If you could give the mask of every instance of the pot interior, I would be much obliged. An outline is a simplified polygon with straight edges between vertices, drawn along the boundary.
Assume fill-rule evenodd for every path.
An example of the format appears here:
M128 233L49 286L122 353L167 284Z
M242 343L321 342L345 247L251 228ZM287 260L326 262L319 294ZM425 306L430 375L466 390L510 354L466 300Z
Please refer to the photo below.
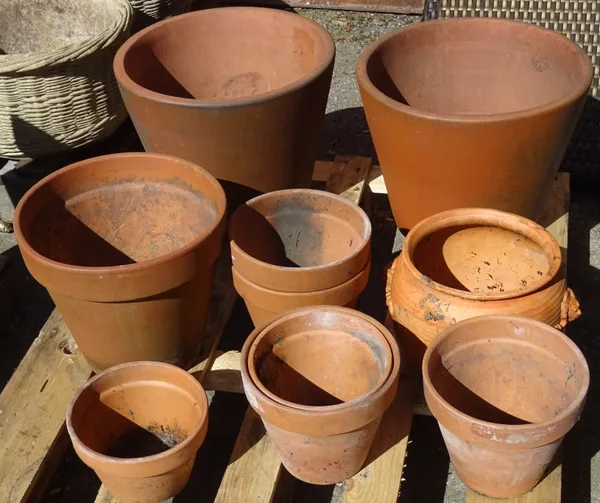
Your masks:
M452 20L421 24L417 27L401 30L386 40L371 56L367 64L367 75L376 88L390 98L420 111L440 114L457 115L499 114L521 111L559 101L589 83L589 60L564 37L549 31L544 31L528 24L485 19Z
M272 193L239 208L232 217L229 228L229 236L241 250L255 259L272 265L290 267L312 267L326 265L343 259L356 252L363 247L370 233L370 226L355 207L347 203L314 191L292 193L284 191L280 193Z
M483 316L456 327L435 346L426 370L434 388L448 404L473 418L499 424L525 424L549 421L571 406L580 396L581 389L588 384L589 376L585 360L570 347L556 330L521 318Z
M75 432L84 445L97 453L118 458L135 458L158 454L178 445L194 432L205 419L206 411L194 396L170 383L156 380L106 384L101 382L84 390L73 408L72 423Z
M531 290L532 285L537 284L544 278L550 279L553 272L552 265L548 252L539 244L521 234L500 227L474 224L474 225L451 226L436 230L421 238L416 245L411 258L418 271L429 279L439 284L462 291L490 294L512 293L516 295Z
M332 56L330 44L322 32L300 16L266 9L225 8L192 13L158 25L135 41L124 56L124 68L127 75L137 84L149 90L173 97L206 100L223 100L264 95L314 74Z
M114 25L117 7L114 3L101 0L29 0L25 1L5 0L0 0L0 54L22 54L40 52L46 52L76 43L80 43L99 35Z
M327 311L301 312L295 316L286 318L284 322L270 326L259 338L250 356L258 381L277 399L303 406L329 406L351 401L381 386L391 371L391 351L385 337L364 319Z
M56 178L36 191L23 207L21 221L24 237L34 250L45 257L64 264L92 267L125 265L157 258L183 247L206 233L218 220L218 209L210 191L216 190L205 183L203 177L190 171L185 178L176 172L168 176L169 166L163 165L164 176L138 165L132 168L124 165L122 171L115 160L117 168L104 161L98 161L110 168L101 176L93 175L76 177L69 174Z

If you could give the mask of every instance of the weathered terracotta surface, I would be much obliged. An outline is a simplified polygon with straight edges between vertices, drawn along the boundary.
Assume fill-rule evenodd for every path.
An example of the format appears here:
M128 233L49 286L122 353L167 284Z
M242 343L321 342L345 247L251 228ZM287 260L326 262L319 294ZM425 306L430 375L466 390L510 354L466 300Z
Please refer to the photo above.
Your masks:
M275 315L296 308L318 305L325 305L344 306L353 308L356 304L358 297L366 287L369 278L370 260L361 272L346 282L331 288L309 292L283 292L262 287L253 283L240 274L234 266L232 269L234 286L236 290L244 300L249 313L256 327Z
M136 362L113 367L90 380L75 396L67 412L67 428L78 456L95 471L112 495L121 501L160 503L179 493L187 483L197 452L205 438L208 426L208 402L203 388L191 374L168 364L152 362Z
M293 13L271 9L232 7L193 12L160 22L135 35L124 44L116 55L114 68L124 101L146 150L176 155L197 163L219 179L264 192L285 188L309 187L332 75L335 47L331 36L320 25Z
M402 252L389 269L386 290L388 308L394 320L427 345L431 344L442 330L459 321L484 314L509 314L529 317L560 328L580 315L577 302L572 292L566 287L565 272L561 264L561 250L555 239L541 226L523 217L497 210L472 208L445 211L426 219L414 226L405 239Z
M193 364L201 343L211 285L213 264L220 253L225 226L225 194L217 181L205 171L189 162L163 155L137 153L112 155L85 160L57 171L36 184L20 201L15 213L15 234L26 264L33 277L47 288L84 355L96 371L124 362L142 360L166 361L183 367Z
M461 479L470 489L491 497L512 498L529 491L541 478L564 436L578 420L589 385L589 371L584 356L574 343L560 332L543 323L526 318L503 315L492 315L473 318L448 327L427 350L423 362L423 382L427 404L438 421L452 461Z
M261 417L284 465L291 474L304 481L315 484L331 484L345 480L358 472L364 463L382 415L391 403L397 390L400 359L398 346L393 337L382 325L362 313L345 308L326 306L316 306L292 311L282 314L256 329L246 341L242 350L241 367L244 389L249 402Z
M512 212L535 219L542 206L554 175L558 169L583 106L593 75L593 68L585 51L564 36L528 23L488 18L456 18L415 24L383 36L365 50L357 63L357 77L367 118L384 177L396 223L401 228L410 228L424 218L444 210L463 207L489 207Z
M370 257L371 224L367 215L360 207L341 197L327 192L307 189L292 189L273 192L252 199L237 209L231 217L228 230L233 264L237 271L248 280L263 287L284 292L308 292L335 287L350 280L363 270Z

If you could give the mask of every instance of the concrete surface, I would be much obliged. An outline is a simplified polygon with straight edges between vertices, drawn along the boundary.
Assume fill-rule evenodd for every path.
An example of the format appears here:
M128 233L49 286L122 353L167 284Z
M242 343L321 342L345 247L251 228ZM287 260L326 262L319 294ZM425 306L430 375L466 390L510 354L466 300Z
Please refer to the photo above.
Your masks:
M597 333L600 323L600 211L600 186L583 179L573 178L569 250L569 282L581 301L584 315L569 328L569 333L587 355L592 375L592 384L586 409L580 423L568 438L564 448L563 502L586 503L600 503L600 442L598 415L600 408L600 388L597 384L600 373L600 343ZM368 44L380 35L401 26L418 21L419 17L320 10L298 10L299 13L324 25L336 38L337 58L319 158L331 159L336 154L355 154L375 157L354 77L356 58ZM399 499L400 503L464 503L464 488L453 472L434 420L418 416L414 421L402 490ZM52 305L46 293L27 273L20 258L13 235L0 234L0 252L12 258L13 265L9 276L14 285L16 309L13 319L4 327L0 345L0 388L8 380L50 312ZM203 487L203 494L215 494L246 405L243 397L217 393L211 407L211 431L201 453L211 452L211 458L200 456L193 484L174 502L185 503L204 503L197 499L197 487ZM48 492L44 503L69 503L93 501L98 483L91 471L84 467L71 451ZM48 171L67 160L38 163L15 171L9 166L0 171L3 184L0 188L0 218L11 220L13 205L27 188ZM298 484L294 500L300 502L339 501L340 486L319 488ZM247 330L249 321L242 306L238 306L234 326L228 328L224 343L227 349L240 347L239 334ZM374 248L387 251L395 236L378 235ZM381 303L380 291L373 296Z

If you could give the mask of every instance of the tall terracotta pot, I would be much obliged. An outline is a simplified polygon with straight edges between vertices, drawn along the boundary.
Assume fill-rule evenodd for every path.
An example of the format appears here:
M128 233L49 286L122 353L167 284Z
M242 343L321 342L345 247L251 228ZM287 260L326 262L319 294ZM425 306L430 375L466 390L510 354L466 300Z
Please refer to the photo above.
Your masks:
M390 332L372 318L351 309L328 306L316 306L283 313L256 329L245 342L241 356L241 371L245 393L251 405L260 416L283 464L292 475L304 481L315 484L331 484L348 479L360 470L365 461L382 416L393 400L397 390L400 361L400 353L396 342Z
M577 302L571 290L567 289L560 247L554 238L541 226L520 216L496 210L471 208L445 211L430 217L414 226L405 239L402 252L388 271L386 294L388 308L394 320L405 328L400 337L417 338L426 346L430 345L443 330L461 320L486 314L509 314L529 317L560 328L580 314Z
M197 163L219 179L262 192L310 185L318 140L331 81L335 50L332 38L321 26L296 14L272 9L233 7L193 12L160 22L136 34L123 45L115 57L114 68L124 101L146 150L176 155Z
M75 450L82 461L93 469L113 496L121 501L155 503L166 501L181 491L188 481L197 452L206 437L208 425L208 401L203 388L191 374L168 364L153 362L134 362L113 367L93 378L74 397L67 411L66 425Z
M494 498L514 498L532 489L542 477L564 436L578 420L589 385L589 370L584 356L574 343L560 332L543 323L526 318L503 315L487 315L466 320L449 327L428 348L423 361L423 381L426 401L432 413L437 419L452 461L460 478L472 490Z
M535 219L542 206L554 175L558 169L582 109L593 75L593 68L585 51L564 36L537 26L508 20L481 18L455 18L415 24L383 36L366 49L358 60L356 73L369 126L381 165L396 223L401 228L410 228L422 219L440 211L462 207L489 207L512 212Z
M190 162L164 155L138 153L109 155L86 160L64 168L48 176L32 187L18 204L14 218L17 241L27 267L34 278L46 287L85 357L96 371L124 362L142 360L158 360L185 367L193 364L201 343L211 287L213 265L221 250L224 231L225 195L220 185L211 175Z

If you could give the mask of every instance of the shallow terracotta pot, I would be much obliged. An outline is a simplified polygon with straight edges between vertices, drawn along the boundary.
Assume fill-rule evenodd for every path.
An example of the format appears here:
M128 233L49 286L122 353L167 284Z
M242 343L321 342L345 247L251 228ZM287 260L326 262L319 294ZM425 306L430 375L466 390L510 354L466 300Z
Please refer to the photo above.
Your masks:
M580 315L579 306L571 290L566 287L564 270L561 266L561 250L555 239L541 226L525 218L497 210L472 208L445 211L426 219L414 226L405 239L402 252L388 271L386 294L388 308L394 320L427 345L431 344L442 330L459 321L484 314L509 314L529 317L560 328Z
M361 208L344 198L327 192L307 189L293 189L273 192L252 199L237 209L231 217L228 230L233 264L237 271L248 280L263 287L284 292L308 292L335 287L355 277L366 265L370 257L371 224L369 218Z
M535 219L541 209L579 117L593 76L593 68L585 51L564 36L528 23L488 18L456 18L415 24L383 36L366 49L358 61L356 73L369 126L381 165L396 223L401 228L410 228L424 218L444 210L462 207L489 207L512 212Z
M168 364L152 362L137 362L116 366L91 379L75 396L67 412L67 428L75 449L82 461L96 471L102 482L116 499L131 502L160 503L179 493L187 483L197 452L206 437L208 422L208 402L203 388L191 374Z
M284 465L291 474L304 481L314 484L333 484L349 478L359 471L364 463L383 413L389 407L397 390L400 359L399 349L392 335L380 324L368 316L350 309L330 306L318 306L294 310L277 316L255 330L246 341L241 353L241 368L244 390L249 402L262 419L269 435Z
M469 319L447 328L428 349L423 360L423 382L427 404L438 421L452 461L461 480L474 491L496 498L511 498L531 490L541 478L564 436L578 420L589 385L589 370L584 356L574 343L560 332L543 323L526 318L502 315L489 315Z
M114 68L124 101L146 150L176 155L197 163L219 179L264 192L285 188L309 186L331 81L335 50L332 38L321 26L296 14L272 9L233 7L193 12L160 22L136 34L124 44L116 55Z
M335 287L311 292L283 292L262 287L253 283L240 274L235 267L232 268L234 288L244 300L249 313L256 327L275 315L296 308L318 305L328 305L354 307L359 296L365 288L369 279L370 265L370 259L364 269L353 278Z
M96 371L124 362L142 360L163 361L185 367L193 364L201 343L211 287L213 264L220 253L225 226L225 195L218 182L204 170L186 161L164 155L137 153L109 155L86 160L64 168L48 176L31 188L18 204L14 218L16 238L27 267L34 278L47 288L83 354Z

